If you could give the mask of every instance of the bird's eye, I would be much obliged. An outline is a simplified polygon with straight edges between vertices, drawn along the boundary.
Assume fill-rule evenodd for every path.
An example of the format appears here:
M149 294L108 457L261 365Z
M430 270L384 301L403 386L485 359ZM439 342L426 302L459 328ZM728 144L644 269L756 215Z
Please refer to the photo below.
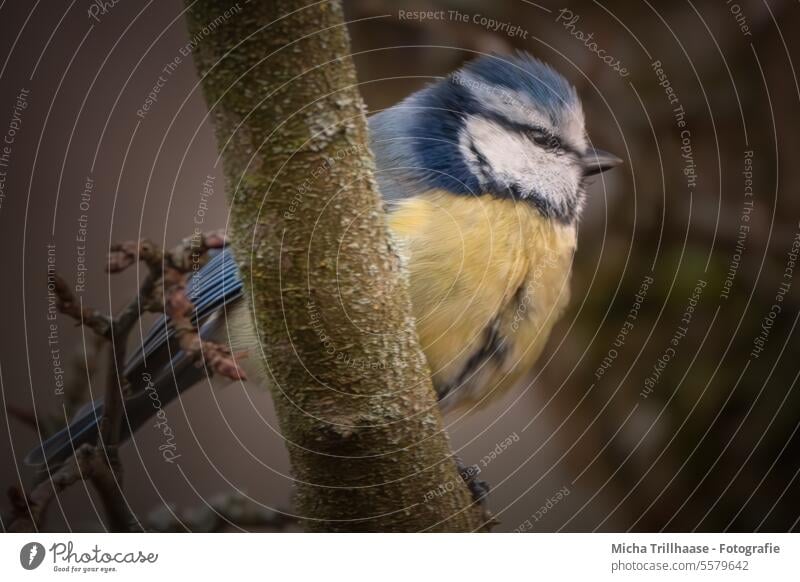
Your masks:
M538 145L548 150L558 153L563 151L561 142L557 136L546 130L541 128L533 128L528 132L531 139Z
M539 145L546 147L550 146L551 136L546 130L536 128L529 131L529 135L532 140Z

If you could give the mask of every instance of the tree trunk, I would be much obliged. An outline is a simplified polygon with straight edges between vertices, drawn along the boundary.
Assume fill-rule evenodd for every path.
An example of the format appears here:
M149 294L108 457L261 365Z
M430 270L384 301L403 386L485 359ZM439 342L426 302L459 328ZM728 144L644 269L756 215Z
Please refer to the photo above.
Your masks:
M407 280L392 242L373 175L373 157L367 146L367 127L340 3L335 1L304 8L306 1L240 3L228 11L218 0L187 1L190 36L201 39L193 52L223 154L231 209L231 239L252 305L280 426L288 446L296 485L296 505L309 530L414 531L467 531L481 528L483 518L456 470L438 409L427 365L418 343L411 314Z

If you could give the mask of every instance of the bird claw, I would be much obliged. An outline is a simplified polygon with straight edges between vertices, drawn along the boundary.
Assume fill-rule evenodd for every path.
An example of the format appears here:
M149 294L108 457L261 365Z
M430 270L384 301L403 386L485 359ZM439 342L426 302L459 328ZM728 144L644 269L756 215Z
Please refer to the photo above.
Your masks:
M473 500L485 507L486 502L490 489L490 485L477 477L481 470L477 465L467 465L458 457L456 457L456 462L459 473L472 494Z

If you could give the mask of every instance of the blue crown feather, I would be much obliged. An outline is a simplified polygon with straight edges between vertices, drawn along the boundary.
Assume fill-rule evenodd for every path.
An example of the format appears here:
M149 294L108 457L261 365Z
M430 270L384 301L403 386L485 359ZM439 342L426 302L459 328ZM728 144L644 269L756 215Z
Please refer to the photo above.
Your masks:
M480 152L473 147L466 156L463 148L470 148L469 143L462 143L461 137L468 120L475 117L482 117L492 121L510 132L523 133L542 129L527 121L526 108L541 118L549 119L551 127L560 127L565 119L573 115L579 103L576 91L565 78L548 65L522 52L509 56L483 56L468 63L458 71L412 95L400 104L371 118L372 148L378 159L378 179L383 196L389 202L435 189L460 194L477 196L488 192L500 196L524 197L530 194L521 184L509 183L492 171ZM497 103L487 103L486 95L498 97L497 102L508 106L509 111L497 110Z

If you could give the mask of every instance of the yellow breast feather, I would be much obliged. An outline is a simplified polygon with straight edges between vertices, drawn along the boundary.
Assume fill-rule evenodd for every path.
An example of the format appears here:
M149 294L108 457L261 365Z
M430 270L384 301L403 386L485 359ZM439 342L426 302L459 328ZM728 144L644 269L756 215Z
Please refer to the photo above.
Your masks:
M553 325L569 301L568 281L576 240L575 227L546 219L532 205L488 196L468 197L433 190L426 194L398 202L389 216L389 224L402 249L408 268L413 306L419 337L433 374L434 383L446 409L483 402L507 389L528 372L542 351Z

